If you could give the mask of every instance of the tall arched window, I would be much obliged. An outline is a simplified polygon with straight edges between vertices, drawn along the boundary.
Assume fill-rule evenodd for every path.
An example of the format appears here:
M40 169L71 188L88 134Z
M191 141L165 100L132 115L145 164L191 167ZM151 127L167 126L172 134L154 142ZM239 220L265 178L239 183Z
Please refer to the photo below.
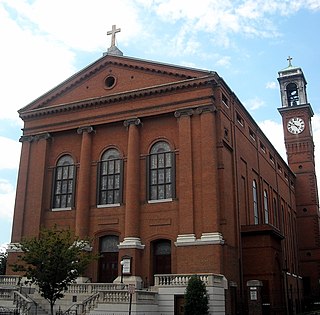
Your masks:
M98 205L103 205L118 204L122 202L122 185L123 171L122 173L123 165L123 161L118 150L113 148L105 151L103 154L98 166Z
M278 208L276 198L273 198L273 208L274 226L279 227L278 212Z
M65 208L69 208L73 207L74 203L75 183L75 167L73 159L70 155L63 155L58 161L54 171L54 184L53 197L52 208L54 209Z
M259 217L258 206L258 202L257 185L256 180L253 180L252 186L253 200L253 206L254 220L254 224L259 224Z
M269 222L269 211L268 198L268 194L266 190L264 190L264 216L265 222L263 223L268 224Z
M299 95L297 85L294 83L289 83L286 88L287 94L288 106L292 106L299 105Z
M171 149L168 143L164 141L159 141L152 146L149 157L148 162L148 200L161 200L172 199L175 195L175 180L174 176L175 172L175 159L174 153Z

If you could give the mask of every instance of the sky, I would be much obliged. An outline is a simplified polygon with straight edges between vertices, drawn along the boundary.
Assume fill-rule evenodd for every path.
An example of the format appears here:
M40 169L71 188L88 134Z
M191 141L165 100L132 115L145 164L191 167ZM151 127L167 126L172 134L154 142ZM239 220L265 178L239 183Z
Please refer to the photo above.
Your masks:
M0 116L0 241L0 247L10 243L15 193L21 146L19 139L22 134L23 123L17 111L83 68L100 58L110 45L112 39L106 34L114 24L122 30L116 37L116 44L125 56L214 71L224 79L259 125L286 161L281 119L277 110L281 105L277 73L288 66L287 58L291 55L293 66L301 67L308 83L307 87L308 99L315 113L312 120L315 145L316 167L320 179L320 42L319 38L320 20L320 0L116 0L0 0L0 79L1 93Z

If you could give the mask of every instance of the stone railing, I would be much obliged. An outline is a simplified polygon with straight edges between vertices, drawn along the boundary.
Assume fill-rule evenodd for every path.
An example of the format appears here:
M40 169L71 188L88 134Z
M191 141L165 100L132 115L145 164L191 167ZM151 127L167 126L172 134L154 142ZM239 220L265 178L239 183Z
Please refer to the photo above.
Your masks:
M100 293L99 303L103 303L108 304L106 303L118 304L129 303L130 301L130 294L128 290L110 290L108 291L102 291L98 292ZM132 294L132 303L136 304L143 303L148 303L153 304L156 302L156 298L157 292L141 290L136 290L134 294Z
M192 274L163 274L159 275L155 275L155 286L187 286L188 284L189 279L191 278ZM226 280L224 276L215 274L198 274L197 276L204 282L206 286L225 286L225 284Z
M90 311L96 307L99 301L100 294L101 293L97 292L82 302L81 307L82 307L81 314L86 314L90 312Z
M10 300L14 297L13 296L14 289L6 289L6 288L4 289L0 288L0 300Z
M34 302L23 295L19 292L18 291L14 291L14 300L13 300L15 305L18 310L20 315L27 315L33 303Z
M68 290L64 293L75 294L88 294L88 295L99 292L99 291L110 290L121 290L127 287L128 286L123 284L103 283L73 283L75 284L71 284L68 286Z
M109 303L116 304L125 303L129 303L130 297L130 295L128 291L126 290L108 290L106 291L102 291L98 292L100 293L99 303Z
M6 287L15 287L19 286L21 280L21 276L5 276L1 275L0 278L0 286L1 288Z

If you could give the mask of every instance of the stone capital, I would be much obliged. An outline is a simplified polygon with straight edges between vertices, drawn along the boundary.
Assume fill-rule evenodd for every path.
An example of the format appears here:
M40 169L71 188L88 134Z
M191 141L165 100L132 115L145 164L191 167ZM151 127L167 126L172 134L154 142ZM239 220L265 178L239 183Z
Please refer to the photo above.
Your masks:
M194 111L195 110L187 108L189 109L181 109L174 112L174 116L177 118L192 116L194 113Z
M33 136L33 140L36 141L43 140L47 140L51 138L51 135L47 132L45 133L38 134Z
M141 121L139 118L130 118L132 119L125 120L124 123L123 123L126 128L127 128L131 125L133 125L137 126L143 123Z
M87 134L94 132L94 128L91 126L81 126L83 127L79 127L77 130L78 135L79 134L83 134L85 132L89 133Z
M19 140L19 142L30 142L30 144L33 140L33 136L29 135L31 136L28 136L22 135Z
M205 105L197 107L195 111L197 114L208 113L212 113L216 112L217 109L216 108L214 105Z
M28 136L24 135L20 137L19 142L28 142L30 143L34 141L45 140L47 140L51 138L51 137L50 133L46 132L44 133L34 135L30 135Z

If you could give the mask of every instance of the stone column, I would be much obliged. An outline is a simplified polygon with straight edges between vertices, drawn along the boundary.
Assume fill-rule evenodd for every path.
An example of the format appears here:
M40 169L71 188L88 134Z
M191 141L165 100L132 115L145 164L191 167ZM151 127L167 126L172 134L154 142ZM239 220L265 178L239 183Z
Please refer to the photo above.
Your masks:
M85 238L89 236L89 230L90 208L90 179L91 157L91 149L92 139L91 135L94 131L93 127L89 126L84 127L77 128L77 133L82 135L81 149L80 158L80 165L79 169L78 180L76 204L76 211L75 234L81 238Z
M193 206L194 202L193 189L193 178L192 155L192 144L191 121L191 117L194 112L192 109L183 109L175 112L174 114L177 119L178 117L179 143L179 234L177 238L177 243L189 243L195 241L194 226L194 211Z
M196 108L196 113L200 115L201 141L201 163L202 167L201 176L201 188L202 210L202 234L201 239L205 241L220 242L222 238L221 234L218 232L219 228L219 196L218 189L219 185L217 167L217 150L216 145L215 114L216 108L212 105L207 105Z
M131 247L141 248L141 244L139 232L140 232L139 221L140 199L140 153L139 126L141 122L139 118L135 118L124 121L124 125L128 130L128 138L127 161L126 186L125 193L125 229L124 240L121 244L122 247L127 245Z

